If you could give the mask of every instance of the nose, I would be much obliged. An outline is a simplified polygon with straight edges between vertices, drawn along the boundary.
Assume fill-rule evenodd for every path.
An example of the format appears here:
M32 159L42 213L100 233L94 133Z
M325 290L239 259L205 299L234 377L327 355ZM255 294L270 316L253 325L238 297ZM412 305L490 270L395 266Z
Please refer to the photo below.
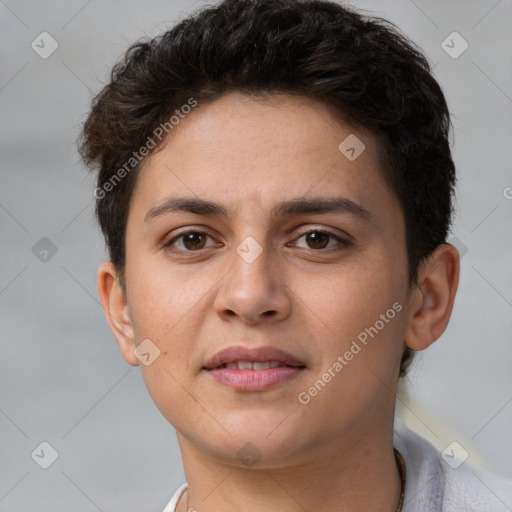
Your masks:
M291 291L284 275L279 270L279 265L275 262L276 258L269 249L264 249L253 261L234 251L228 262L230 269L225 276L215 299L214 306L217 313L223 320L232 320L237 318L247 324L256 324L263 321L279 321L285 319L291 312Z

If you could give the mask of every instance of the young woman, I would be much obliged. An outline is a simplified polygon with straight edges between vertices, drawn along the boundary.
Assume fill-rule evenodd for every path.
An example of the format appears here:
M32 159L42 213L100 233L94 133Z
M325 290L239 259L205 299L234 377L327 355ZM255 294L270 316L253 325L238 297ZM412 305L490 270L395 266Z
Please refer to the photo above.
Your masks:
M447 464L434 447L395 419L395 393L414 352L425 349L443 334L451 314L459 276L459 255L446 239L451 219L455 172L448 140L450 121L445 98L423 55L387 21L367 18L332 1L230 0L204 9L153 40L134 44L113 70L111 82L96 96L79 144L85 163L98 170L96 213L111 256L98 270L99 293L112 330L127 363L141 366L146 385L157 407L177 431L187 482L175 492L164 512L293 511L343 511L416 512L505 510L511 487L496 479L478 480L467 464Z

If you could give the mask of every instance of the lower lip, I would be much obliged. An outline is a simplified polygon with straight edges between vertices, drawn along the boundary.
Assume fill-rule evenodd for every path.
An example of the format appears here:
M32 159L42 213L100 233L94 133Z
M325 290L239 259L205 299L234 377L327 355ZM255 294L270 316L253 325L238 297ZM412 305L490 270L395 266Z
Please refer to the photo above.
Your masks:
M262 391L273 388L277 385L295 378L305 369L302 367L279 367L259 370L243 370L225 369L227 368L207 370L213 379L226 386L238 391Z

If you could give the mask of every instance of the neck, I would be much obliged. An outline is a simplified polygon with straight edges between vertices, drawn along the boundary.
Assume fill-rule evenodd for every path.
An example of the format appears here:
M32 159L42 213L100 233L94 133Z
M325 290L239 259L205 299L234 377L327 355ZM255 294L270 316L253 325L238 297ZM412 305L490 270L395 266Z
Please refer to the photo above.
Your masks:
M265 512L269 510L279 510L285 512L302 512L309 510L324 512L335 510L342 512L355 512L373 510L396 512L401 493L401 480L392 445L392 421L391 427L385 430L377 422L378 428L358 429L331 443L320 442L311 448L311 453L301 457L299 462L295 461L283 466L259 463L251 468L242 467L238 464L229 464L199 450L184 437L178 434L188 486L188 490L181 499L177 511L186 512L193 510L200 512L232 512L240 510L242 504L245 512Z

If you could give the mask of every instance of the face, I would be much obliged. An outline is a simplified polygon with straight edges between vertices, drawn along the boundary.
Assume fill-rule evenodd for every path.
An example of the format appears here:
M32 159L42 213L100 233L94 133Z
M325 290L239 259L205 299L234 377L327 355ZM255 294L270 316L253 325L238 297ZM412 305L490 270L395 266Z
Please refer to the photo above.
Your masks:
M161 413L176 428L180 442L190 443L216 459L242 465L240 449L251 442L268 467L275 467L326 450L357 432L373 430L392 417L409 297L404 221L397 199L382 177L375 140L370 134L335 121L324 106L300 98L275 94L263 101L232 93L210 104L200 105L178 124L168 144L145 162L132 197L126 235L126 267L127 303L135 346L148 338L161 354L149 365L140 364L148 390ZM244 355L243 351L270 347L288 353L288 366L264 369L205 368L218 351L235 347L243 350L230 358L276 360L285 358L281 352L250 352Z

